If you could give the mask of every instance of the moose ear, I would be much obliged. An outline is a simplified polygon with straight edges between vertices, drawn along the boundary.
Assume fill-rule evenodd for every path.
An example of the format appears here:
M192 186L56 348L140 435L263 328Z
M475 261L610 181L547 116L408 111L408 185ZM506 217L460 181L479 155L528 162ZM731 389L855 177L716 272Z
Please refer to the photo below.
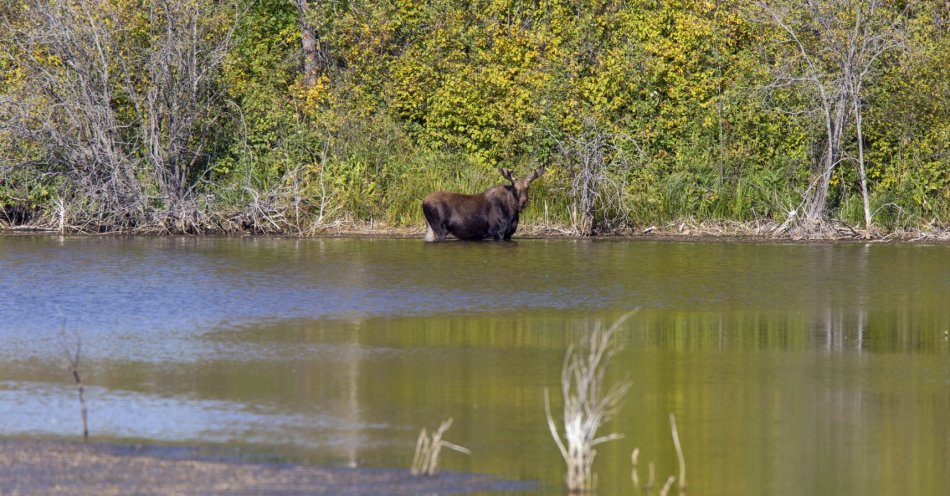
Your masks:
M510 170L506 168L500 168L498 169L501 175L513 183L514 179Z
M534 172L533 172L529 178L529 182L534 180L544 174L546 170L544 166L537 168Z

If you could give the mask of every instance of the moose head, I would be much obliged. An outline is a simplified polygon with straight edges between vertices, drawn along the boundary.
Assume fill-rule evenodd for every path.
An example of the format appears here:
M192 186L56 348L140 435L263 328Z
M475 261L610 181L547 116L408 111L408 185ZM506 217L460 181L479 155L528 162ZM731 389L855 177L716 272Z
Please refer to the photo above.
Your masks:
M438 192L429 194L424 200L422 207L427 223L426 241L444 240L449 233L460 239L477 239L492 238L496 240L510 240L519 223L519 214L528 205L528 188L530 183L546 172L543 166L528 175L516 178L509 169L499 168L499 173L509 181L511 185L497 185L480 194L470 195L451 192Z
M500 174L511 182L512 191L518 204L518 211L524 210L528 203L528 187L532 181L541 176L546 170L542 167L537 169L530 175L518 178L513 176L511 171L505 168L499 168Z

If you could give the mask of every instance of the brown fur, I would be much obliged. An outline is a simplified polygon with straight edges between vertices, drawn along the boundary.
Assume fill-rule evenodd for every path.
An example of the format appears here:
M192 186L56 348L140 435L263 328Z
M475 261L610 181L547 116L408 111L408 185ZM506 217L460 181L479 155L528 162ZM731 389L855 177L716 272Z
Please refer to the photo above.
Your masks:
M531 175L518 178L513 176L507 168L498 170L512 184L495 186L480 194L472 195L449 192L437 192L429 194L424 200L422 206L428 227L425 239L429 241L443 241L449 233L460 239L477 239L492 238L496 240L510 240L518 225L520 212L527 206L528 200L527 190L531 182L545 172L543 167L534 171Z

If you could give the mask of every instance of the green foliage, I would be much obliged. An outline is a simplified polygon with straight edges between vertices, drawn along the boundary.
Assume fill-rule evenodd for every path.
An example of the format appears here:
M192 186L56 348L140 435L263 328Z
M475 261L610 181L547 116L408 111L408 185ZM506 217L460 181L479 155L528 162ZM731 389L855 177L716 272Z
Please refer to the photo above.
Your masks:
M532 187L532 203L524 220L568 226L578 204L576 178L585 156L597 157L601 194L594 206L593 226L643 225L681 218L783 221L809 187L822 145L822 134L811 115L789 112L811 97L796 87L773 87L766 92L782 54L775 31L749 0L601 0L569 1L456 0L310 1L304 20L292 1L260 0L244 6L215 85L224 113L206 150L208 173L188 178L197 190L214 198L212 207L231 219L252 206L297 227L342 222L422 225L420 199L435 189L475 192L502 181L495 170L500 165L522 171L544 164L550 172ZM883 6L904 17L901 46L884 54L864 92L866 160L875 219L887 226L946 225L950 220L950 45L941 1L925 0L901 12L897 3ZM42 211L77 186L50 167L39 174L31 166L55 149L56 143L18 140L2 126L13 103L36 97L23 89L28 77L17 47L3 44L0 55L0 204L27 197ZM117 3L124 29L116 32L118 49L105 55L118 64L156 36L145 14L157 1ZM860 219L856 172L847 162L833 176L832 205L842 220ZM307 21L317 33L321 64L315 84L306 85L301 75L301 21ZM133 94L118 90L110 104L127 134L118 142L136 142L139 123ZM24 29L17 2L0 2L0 35ZM603 140L592 156L565 145L573 138L596 135ZM138 179L153 195L156 189L148 168L138 168ZM208 21L218 35L231 27L224 14ZM147 150L139 145L130 155L141 156ZM170 4L183 5L193 0L168 0ZM144 78L132 87L146 88Z
M869 172L875 199L883 212L902 212L897 216L893 216L894 222L903 227L921 222L926 223L946 224L950 218L950 39L946 27L946 9L941 10L939 2L922 2L908 19L909 35L900 50L890 53L877 84L870 89L866 137L869 147Z

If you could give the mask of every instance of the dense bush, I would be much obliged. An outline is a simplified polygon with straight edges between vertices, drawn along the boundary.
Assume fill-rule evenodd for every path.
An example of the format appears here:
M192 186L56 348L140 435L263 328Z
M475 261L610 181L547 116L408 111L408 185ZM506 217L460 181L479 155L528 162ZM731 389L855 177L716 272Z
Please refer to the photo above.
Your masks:
M684 219L784 222L797 219L827 167L827 194L819 198L819 216L859 226L865 222L860 175L865 168L872 222L879 227L945 227L950 221L950 43L945 2L811 1L815 9L790 9L780 1L725 0L463 1L388 0L231 2L226 0L0 0L0 52L0 223L58 223L80 229L184 232L235 231L310 233L327 227L369 224L421 226L420 198L433 189L477 191L500 181L496 166L526 170L544 163L550 171L538 185L526 220L589 234ZM826 45L840 33L808 28L825 13L846 25L865 18L864 40L886 40L854 92L838 76ZM841 97L840 128L828 135L814 85L794 83L811 76ZM862 111L862 143L859 151L855 113L850 94ZM829 138L841 143L829 160Z

